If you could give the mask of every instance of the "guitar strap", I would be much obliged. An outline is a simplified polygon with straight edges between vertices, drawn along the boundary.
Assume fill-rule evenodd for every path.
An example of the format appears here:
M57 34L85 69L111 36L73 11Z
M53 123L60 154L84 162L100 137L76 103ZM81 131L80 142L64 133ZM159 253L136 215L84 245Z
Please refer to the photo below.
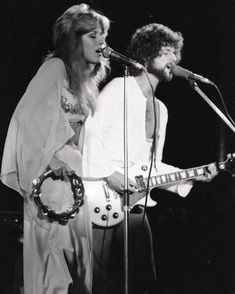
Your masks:
M160 104L158 99L156 99L154 105L154 111L156 114L156 116L155 121L156 119L155 126L155 136L153 136L152 146L151 150L152 149L153 154L154 166L157 172L156 162L157 158L157 153L156 155L159 140L160 134L159 135L160 125Z

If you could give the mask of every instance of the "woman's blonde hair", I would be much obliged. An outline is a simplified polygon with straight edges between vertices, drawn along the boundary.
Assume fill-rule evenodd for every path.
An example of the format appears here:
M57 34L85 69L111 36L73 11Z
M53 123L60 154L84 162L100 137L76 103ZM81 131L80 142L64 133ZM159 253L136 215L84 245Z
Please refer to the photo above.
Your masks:
M98 94L98 84L106 77L107 69L109 69L109 64L107 59L101 57L101 62L95 65L93 70L88 76L86 69L85 61L83 57L81 42L81 36L95 29L100 24L104 38L106 37L110 24L110 22L108 18L100 13L92 9L86 4L81 4L79 5L75 5L66 10L56 21L53 27L53 35L54 51L47 56L47 60L53 57L57 57L62 59L66 68L69 87L74 96L78 98L77 111L86 114L90 110L93 112L95 108L95 99Z

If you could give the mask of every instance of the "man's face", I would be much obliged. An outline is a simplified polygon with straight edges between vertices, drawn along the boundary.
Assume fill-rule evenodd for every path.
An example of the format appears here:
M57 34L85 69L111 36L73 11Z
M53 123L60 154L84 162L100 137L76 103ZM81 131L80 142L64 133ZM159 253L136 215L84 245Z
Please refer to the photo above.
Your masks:
M175 48L170 46L163 46L160 51L159 56L153 59L152 63L149 66L148 71L154 75L161 81L171 81L173 77L172 71L172 66L176 64L177 59L176 55Z

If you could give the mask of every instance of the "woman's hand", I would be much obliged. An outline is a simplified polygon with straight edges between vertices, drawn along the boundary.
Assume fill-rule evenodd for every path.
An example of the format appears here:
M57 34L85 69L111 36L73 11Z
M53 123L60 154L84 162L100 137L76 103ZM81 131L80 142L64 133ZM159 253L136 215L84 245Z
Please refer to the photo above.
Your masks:
M74 172L75 171L71 169L69 165L59 159L54 155L49 165L49 167L53 172L55 176L63 180L69 176L71 176Z
M110 188L114 190L119 193L123 193L124 191L124 175L119 172L115 171L114 173L105 179ZM128 186L127 188L129 192L135 192L137 188L136 185L137 184L129 179L128 180Z

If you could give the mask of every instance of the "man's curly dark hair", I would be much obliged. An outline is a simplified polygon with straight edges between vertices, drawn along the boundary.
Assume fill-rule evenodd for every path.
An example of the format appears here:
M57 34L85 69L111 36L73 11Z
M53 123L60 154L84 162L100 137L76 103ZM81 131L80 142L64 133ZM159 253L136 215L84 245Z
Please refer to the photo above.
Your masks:
M177 58L177 62L179 62L181 58L181 50L183 46L183 35L179 32L175 32L168 27L164 25L156 23L151 23L149 24L137 29L133 35L129 44L126 51L127 54L130 58L135 60L143 65L147 68L150 63L151 63L153 59L160 55L160 51L163 46L170 46L175 48ZM130 73L135 76L139 75L141 72L141 70L135 69L130 69Z

